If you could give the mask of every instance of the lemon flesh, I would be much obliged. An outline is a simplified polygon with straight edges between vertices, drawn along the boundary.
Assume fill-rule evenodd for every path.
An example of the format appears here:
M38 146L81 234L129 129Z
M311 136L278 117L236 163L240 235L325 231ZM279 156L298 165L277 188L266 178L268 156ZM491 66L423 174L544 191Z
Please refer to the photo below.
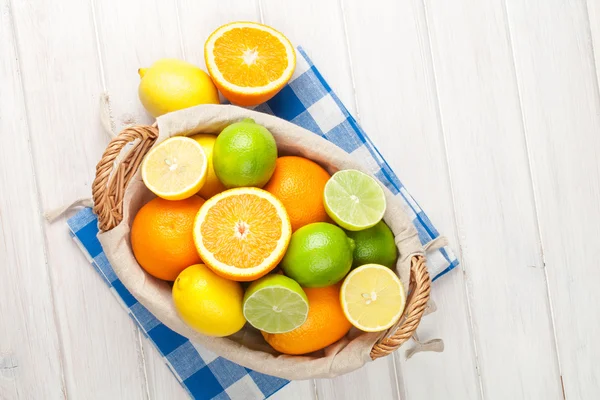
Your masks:
M291 331L302 325L307 319L309 307L308 298L298 283L283 275L274 274L266 276L251 284L245 293L243 307L244 316L249 323L256 328L268 333L283 333Z
M191 197L201 189L206 180L208 165L207 157L201 145L194 140L183 136L168 139L153 148L146 156L142 164L142 178L148 189L158 196L167 200L179 200Z
M386 208L386 201L384 192L380 185L370 176L357 170L343 170L335 173L325 185L324 194L324 203L327 214L340 226L351 231L363 230L374 226L382 219Z
M203 148L208 160L208 169L206 181L198 193L203 199L208 199L227 189L219 180L215 173L212 160L214 144L216 140L216 136L214 135L201 133L189 137L199 143Z
M356 328L368 332L379 332L390 328L400 319L405 307L406 297L403 285L397 275L390 269L384 266L376 264L366 264L351 271L346 278L341 288L340 299L345 316Z

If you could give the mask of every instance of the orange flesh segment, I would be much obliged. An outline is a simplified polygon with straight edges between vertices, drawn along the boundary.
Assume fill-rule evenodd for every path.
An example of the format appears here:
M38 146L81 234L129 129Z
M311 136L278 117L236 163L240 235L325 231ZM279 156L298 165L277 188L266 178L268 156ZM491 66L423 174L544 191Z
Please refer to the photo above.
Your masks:
M250 268L258 266L275 251L278 241L281 237L283 222L277 212L276 208L267 200L253 194L243 194L235 196L226 197L216 203L208 212L201 228L202 240L205 247L213 256L219 262L239 268Z
M258 29L248 28L235 28L225 33L215 41L214 50L215 63L225 80L235 85L243 87L258 87L265 86L281 77L288 66L288 59L285 47L278 38L267 32Z

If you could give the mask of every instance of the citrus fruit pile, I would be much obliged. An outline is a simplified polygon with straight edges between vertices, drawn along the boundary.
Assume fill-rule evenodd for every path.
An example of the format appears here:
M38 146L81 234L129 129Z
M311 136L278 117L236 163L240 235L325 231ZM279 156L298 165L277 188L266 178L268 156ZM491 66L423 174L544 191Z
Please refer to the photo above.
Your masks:
M369 332L385 331L398 321L404 309L405 297L403 286L393 270L398 255L393 233L382 220L386 207L384 191L372 177L357 170L341 170L332 175L316 162L299 156L279 156L276 142L270 131L250 118L229 125L217 135L201 133L170 138L154 146L142 161L141 173L145 186L157 196L144 205L135 216L131 228L131 245L137 261L146 272L159 279L173 282L172 299L182 320L197 331L209 336L227 336L236 333L247 324L260 331L265 340L277 351L287 354L304 354L318 351L344 337L352 327ZM206 43L205 54L212 81L203 72L181 62L163 61L141 72L140 96L149 112L158 115L205 101L218 101L212 82L231 100L241 104L254 104L274 95L289 78L295 61L293 50L283 35L265 26L251 23L233 23L217 29Z

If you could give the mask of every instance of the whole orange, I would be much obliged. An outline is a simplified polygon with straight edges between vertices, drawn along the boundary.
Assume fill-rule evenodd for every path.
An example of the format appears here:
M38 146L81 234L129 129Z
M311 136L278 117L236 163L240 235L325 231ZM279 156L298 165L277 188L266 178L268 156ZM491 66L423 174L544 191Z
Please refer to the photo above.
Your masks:
M155 198L143 206L135 216L131 229L131 243L134 254L139 264L150 274L160 279L174 281L181 271L192 265L202 263L195 246L193 238L193 228L196 215L205 200L197 196L193 196L183 200L171 201L160 198Z
M276 350L284 354L299 355L316 351L334 343L346 335L352 326L345 316L340 303L340 284L319 288L303 288L309 302L309 311L306 321L299 327L289 332L278 334L272 334L261 332L266 341Z
M277 159L275 171L267 184L263 188L271 193L283 203L291 221L293 231L305 225L316 222L330 221L323 204L323 194L325 185L330 177L329 173L316 163L306 158L295 156L285 156Z

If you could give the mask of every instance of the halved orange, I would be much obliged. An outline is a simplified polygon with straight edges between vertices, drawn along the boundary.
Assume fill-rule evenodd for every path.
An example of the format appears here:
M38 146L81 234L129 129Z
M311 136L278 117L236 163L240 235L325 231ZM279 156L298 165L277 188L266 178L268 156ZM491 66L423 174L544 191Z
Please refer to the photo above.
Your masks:
M239 281L250 281L260 278L275 268L285 253L291 237L291 223L282 203L268 192L258 188L246 187L231 189L220 193L206 201L197 214L194 226L194 240L201 259L217 274L229 279Z
M289 81L294 71L296 63L296 55L293 46L285 36L276 30L268 26L253 22L234 22L220 27L211 34L205 44L204 54L207 68L216 86L228 100L235 104L249 106L257 105L270 99Z

